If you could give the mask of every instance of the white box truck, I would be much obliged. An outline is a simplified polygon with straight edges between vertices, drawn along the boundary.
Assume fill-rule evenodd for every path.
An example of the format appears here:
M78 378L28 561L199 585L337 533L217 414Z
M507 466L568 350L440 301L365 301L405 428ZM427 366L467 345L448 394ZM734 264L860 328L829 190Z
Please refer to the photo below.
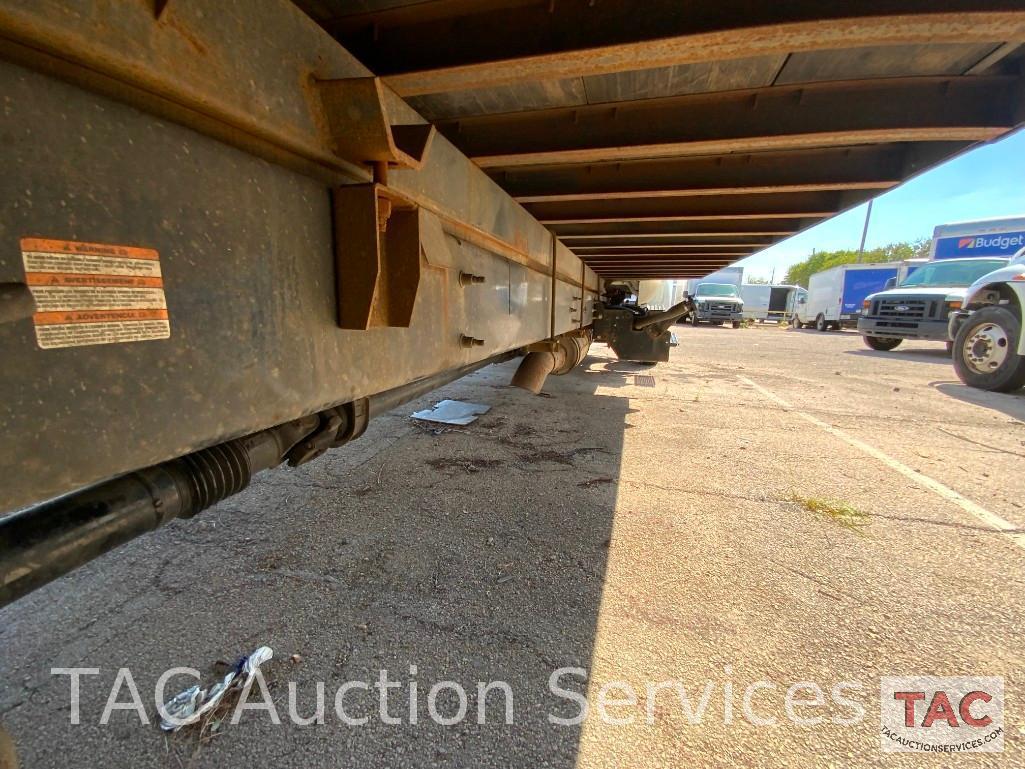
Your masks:
M740 289L740 294L743 301L743 314L745 319L752 319L758 321L775 321L784 320L789 317L787 310L788 306L791 302L791 296L799 287L791 285L753 284L741 284Z
M898 263L853 263L840 265L814 274L809 279L808 293L807 297L798 297L797 310L791 320L792 325L797 328L813 325L818 331L837 330L846 325L855 325L862 309L864 299L870 294L884 289L891 278L897 279Z

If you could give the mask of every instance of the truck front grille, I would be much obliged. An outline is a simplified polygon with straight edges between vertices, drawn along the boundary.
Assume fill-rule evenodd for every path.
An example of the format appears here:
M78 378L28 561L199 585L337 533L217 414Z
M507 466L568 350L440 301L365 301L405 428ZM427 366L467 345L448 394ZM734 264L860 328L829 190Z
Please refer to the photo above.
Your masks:
M936 303L918 299L888 299L876 300L873 315L877 317L904 320L924 319L930 315L930 311Z
M731 313L735 311L735 305L727 303L713 303L709 305L710 311L720 313Z

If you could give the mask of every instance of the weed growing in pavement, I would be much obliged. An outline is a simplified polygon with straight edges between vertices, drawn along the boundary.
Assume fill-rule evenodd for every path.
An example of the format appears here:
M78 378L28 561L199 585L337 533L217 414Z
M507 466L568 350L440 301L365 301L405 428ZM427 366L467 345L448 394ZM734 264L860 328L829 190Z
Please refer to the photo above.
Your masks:
M859 510L844 502L802 497L794 493L789 500L800 505L807 511L832 520L841 526L859 534L864 534L864 530L870 523L870 515Z

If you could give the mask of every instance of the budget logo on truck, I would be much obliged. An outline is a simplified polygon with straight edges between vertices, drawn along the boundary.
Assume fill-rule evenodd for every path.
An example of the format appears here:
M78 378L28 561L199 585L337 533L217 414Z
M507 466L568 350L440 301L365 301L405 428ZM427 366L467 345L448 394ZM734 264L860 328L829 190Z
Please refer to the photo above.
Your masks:
M999 752L1003 750L1004 736L1003 709L1004 698L1003 679L998 677L945 677L911 676L907 677L885 677L881 679L881 749L886 752L962 753L967 752Z
M1011 256L1025 245L1025 231L993 234L985 234L955 237L941 238L936 240L935 258L939 259L976 256L980 257L989 256Z

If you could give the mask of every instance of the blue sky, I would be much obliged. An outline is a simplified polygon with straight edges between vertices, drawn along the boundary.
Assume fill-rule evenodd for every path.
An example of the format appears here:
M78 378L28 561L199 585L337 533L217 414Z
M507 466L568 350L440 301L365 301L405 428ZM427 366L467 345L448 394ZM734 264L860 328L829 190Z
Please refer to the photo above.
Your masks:
M1011 215L1025 215L1025 131L1019 131L999 141L978 147L889 191L875 199L865 248L932 236L934 226L951 222ZM738 262L745 267L745 281L754 276L771 278L775 267L777 281L781 282L788 266L809 256L812 250L855 249L859 246L867 204L863 204L759 253Z

